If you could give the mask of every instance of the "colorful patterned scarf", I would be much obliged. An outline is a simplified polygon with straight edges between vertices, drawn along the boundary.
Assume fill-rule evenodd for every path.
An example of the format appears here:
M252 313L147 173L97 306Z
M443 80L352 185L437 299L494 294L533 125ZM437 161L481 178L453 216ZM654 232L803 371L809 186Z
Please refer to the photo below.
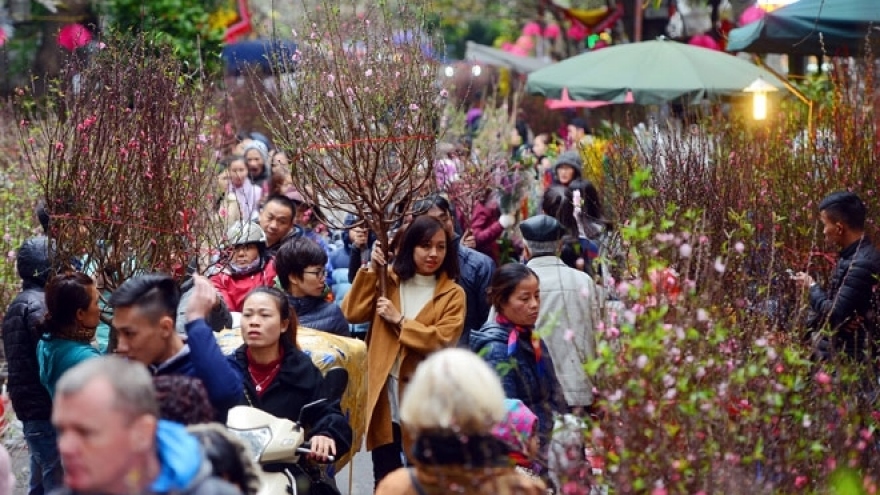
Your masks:
M540 364L542 356L541 341L539 336L533 331L533 327L526 327L514 324L509 319L499 313L496 317L496 321L498 324L511 329L508 337L507 348L508 357L515 353L518 341L520 336L530 340L535 356L536 363Z

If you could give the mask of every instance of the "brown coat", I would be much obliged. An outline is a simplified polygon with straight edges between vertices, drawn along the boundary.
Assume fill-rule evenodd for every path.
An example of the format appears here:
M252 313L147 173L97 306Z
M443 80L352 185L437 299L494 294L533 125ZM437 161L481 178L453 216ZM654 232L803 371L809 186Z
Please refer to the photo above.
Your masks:
M366 408L367 428L367 450L393 442L391 409L385 385L399 351L401 355L400 378L400 392L401 398L416 368L427 355L443 348L455 345L462 333L466 306L464 290L444 273L438 275L437 285L432 300L428 302L414 320L407 319L401 329L383 319L374 312L379 295L377 274L366 268L359 270L341 306L346 319L351 322L372 321L366 340L367 348L367 401ZM400 280L390 268L388 272L387 298L400 310Z
M501 468L466 468L458 466L430 466L416 468L416 477L427 495L436 495L452 493L458 493L470 495L484 494L501 495L544 495L548 493L546 485L540 480L529 477L516 471L513 467ZM410 474L407 469L403 468L393 472L382 480L376 490L375 495L419 495L411 481Z

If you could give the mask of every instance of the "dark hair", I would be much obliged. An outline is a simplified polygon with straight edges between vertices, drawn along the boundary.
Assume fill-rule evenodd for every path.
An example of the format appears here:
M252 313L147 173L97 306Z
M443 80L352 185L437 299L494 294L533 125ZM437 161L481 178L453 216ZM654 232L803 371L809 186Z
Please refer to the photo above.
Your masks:
M450 203L444 196L437 194L435 194L416 201L412 210L415 216L425 215L431 208L436 207L448 214L452 215L452 208Z
M248 457L249 452L239 438L231 434L220 424L214 423L210 424L200 424L188 427L187 431L198 440L212 468L212 474L227 481L238 488L243 495L252 495L259 492L260 481L252 462Z
M819 204L819 212L824 211L831 220L843 223L853 230L861 231L865 229L866 207L863 201L854 193L846 191L837 191L826 196Z
M586 229L590 229L590 223L598 223L608 230L613 229L613 223L606 218L604 213L604 209L599 192L595 185L587 179L583 178L579 178L572 181L568 186L571 191L573 196L574 191L579 191L581 196L582 205L581 210L581 221ZM586 232L587 236L592 237L597 233L595 232Z
M80 272L70 272L55 276L49 282L45 290L46 313L39 327L40 333L57 334L75 325L77 311L86 310L91 306L92 296L89 292L88 288L95 285L94 279Z
M282 244L275 257L275 266L282 288L289 291L289 279L291 275L299 279L303 278L305 268L315 265L323 266L327 264L328 257L325 251L314 241L305 237L297 237L289 240Z
M152 323L157 323L161 318L166 316L175 321L181 295L180 289L175 281L168 275L160 273L153 273L137 276L126 281L114 291L110 298L109 303L113 308L137 307L140 313Z
M286 294L273 287L263 287L258 287L249 292L242 302L242 306L252 296L258 294L264 294L268 295L274 300L279 311L281 321L288 320L288 331L286 332L289 344L298 349L297 342L298 319L296 313L291 308Z
M270 203L276 203L289 209L291 213L291 217L293 220L296 215L296 206L295 202L286 196L278 194L270 195L264 204L264 206Z
M591 134L591 130L589 126L583 118L577 117L570 121L569 125L572 125L573 127L582 129L587 134Z
M459 273L459 265L456 247L449 233L438 219L425 215L416 217L406 229L399 247L395 252L393 268L401 280L410 280L416 273L416 268L414 260L414 252L417 246L428 241L439 231L443 232L446 239L447 247L446 254L437 273L444 272L451 280L457 280Z
M508 263L498 268L494 273L491 279L487 292L487 297L490 304L499 312L501 307L511 296L522 281L532 277L539 281L538 275L532 269L521 263Z
M207 423L214 421L214 411L203 382L198 378L182 375L160 375L153 378L161 419L172 421L185 425Z
M565 186L555 185L547 189L543 195L541 207L544 214L551 216L561 223L569 235L577 237L579 232L576 220L574 216L573 195L571 189Z
M247 165L245 157L240 155L229 155L223 159L223 163L225 164L224 168L227 170L230 168L231 164L237 161L243 161Z

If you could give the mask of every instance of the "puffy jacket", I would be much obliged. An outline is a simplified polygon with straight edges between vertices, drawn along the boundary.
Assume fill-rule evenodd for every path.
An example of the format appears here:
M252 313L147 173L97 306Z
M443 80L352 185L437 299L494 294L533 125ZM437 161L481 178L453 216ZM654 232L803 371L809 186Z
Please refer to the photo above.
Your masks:
M463 331L459 341L459 347L468 347L470 332L480 328L487 320L490 309L487 296L487 292L490 281L495 269L495 263L491 258L480 252L459 244L457 247L460 267L460 275L457 283L463 288L466 298L466 311ZM454 240L458 243L459 239Z
M160 470L157 476L142 493L146 495L160 494L189 495L240 495L240 491L232 485L212 475L212 466L206 458L198 441L194 436L187 432L184 426L169 421L159 420L156 436L156 447ZM51 492L54 495L76 495L81 493L65 487Z
M249 405L265 411L277 417L298 421L303 406L317 400L324 398L329 400L316 408L309 417L302 420L307 423L309 436L323 435L334 439L337 450L336 457L340 458L348 452L352 445L353 432L341 409L339 399L326 397L321 373L305 353L282 340L284 354L277 377L266 388L262 395L258 395L248 370L247 345L242 345L227 359L240 375L238 383L244 383L244 388L237 401L238 405Z
M269 260L265 265L262 270L246 275L233 275L227 268L209 278L231 312L241 312L244 300L247 294L252 290L258 287L266 286L271 287L275 285L276 272L274 264L274 260Z
M548 445L553 426L553 413L564 413L566 409L560 385L555 374L553 363L545 343L541 341L542 356L539 367L529 336L520 333L515 350L508 356L508 337L511 330L494 322L488 322L481 328L471 334L470 347L475 353L482 353L483 359L499 373L506 397L521 400L538 418L538 430L542 446Z
M504 231L504 227L498 222L501 215L500 210L496 201L491 200L487 203L479 202L475 203L470 225L470 229L473 233L476 244L476 250L488 256L497 264L500 259L500 249L498 241Z
M846 324L854 317L866 317L872 309L872 295L880 270L880 254L868 238L863 238L840 251L839 258L831 277L827 291L815 284L810 290L809 296L811 309L816 312L821 323L828 322L834 331L832 343L834 349L842 350L852 357L861 358L865 350L864 345L866 336L874 340L878 339L876 321L868 321L857 329L848 329Z
M288 300L297 315L298 323L302 326L314 329L345 337L351 337L349 324L345 318L340 308L337 304L329 302L324 299L316 297L295 297L288 294Z
M17 416L20 420L49 420L51 416L52 402L47 390L40 384L39 366L37 358L37 346L40 336L36 328L45 313L44 289L50 270L47 238L42 236L27 240L18 251L17 260L17 269L23 281L22 290L12 301L6 311L2 324L3 345L8 366L8 392Z

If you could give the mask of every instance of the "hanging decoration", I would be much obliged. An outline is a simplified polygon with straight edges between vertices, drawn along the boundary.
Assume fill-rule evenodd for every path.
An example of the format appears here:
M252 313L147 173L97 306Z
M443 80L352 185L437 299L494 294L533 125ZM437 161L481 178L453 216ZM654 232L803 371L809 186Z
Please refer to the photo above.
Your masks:
M711 35L705 34L694 35L688 42L690 45L697 46L718 51L721 50L721 46Z
M87 45L92 41L93 35L86 27L78 23L64 25L60 30L57 37L57 41L59 45L69 51L73 51Z
M253 28L251 22L251 14L248 8L247 0L237 0L238 21L228 26L223 40L227 43L232 43L239 40L242 37L252 32Z

